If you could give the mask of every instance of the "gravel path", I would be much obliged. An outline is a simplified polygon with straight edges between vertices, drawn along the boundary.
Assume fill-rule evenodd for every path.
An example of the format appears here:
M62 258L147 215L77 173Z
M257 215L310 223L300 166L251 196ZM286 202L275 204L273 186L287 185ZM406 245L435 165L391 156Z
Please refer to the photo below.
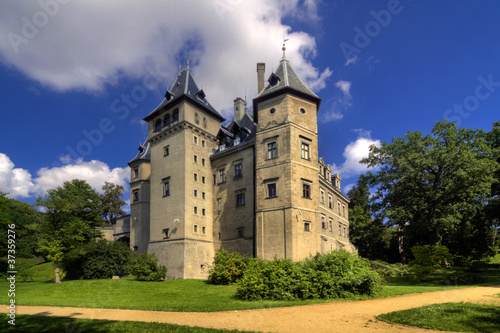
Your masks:
M82 308L33 306L17 306L17 314L59 316L79 318L157 322L225 329L231 329L267 332L312 332L316 333L327 332L427 332L433 331L412 328L384 323L376 320L375 316L382 313L418 307L430 304L453 302L469 302L491 304L500 306L500 298L494 295L500 294L500 286L491 286L408 295L388 298L359 301L351 301L293 307L269 309L203 313L150 311ZM3 305L0 312L7 312Z

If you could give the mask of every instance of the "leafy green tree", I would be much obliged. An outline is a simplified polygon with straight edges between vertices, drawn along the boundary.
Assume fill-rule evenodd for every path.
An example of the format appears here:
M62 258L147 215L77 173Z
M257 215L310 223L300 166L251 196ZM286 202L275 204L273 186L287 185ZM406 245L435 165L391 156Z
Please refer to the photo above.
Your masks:
M39 244L39 248L40 252L44 253L48 259L54 263L54 270L56 274L56 283L60 283L59 265L65 253L80 244L86 243L93 240L101 234L95 228L102 225L102 214L100 209L99 194L93 189L83 180L76 179L69 182L64 182L63 186L48 190L45 196L37 198L37 206L41 207L44 212L40 227L40 234L41 240Z
M349 209L349 233L351 242L356 246L360 255L371 260L377 259L389 261L395 261L400 259L397 256L397 250L394 245L397 244L391 240L398 236L387 226L383 222L380 218L372 219L370 199L370 189L368 185L371 177L370 173L359 176L358 183L347 193L350 200Z
M410 270L414 273L416 278L419 280L432 273L437 269L441 267L451 265L453 262L453 257L446 246L439 246L432 248L428 244L423 246L416 246L411 249L414 259L410 261Z
M493 150L493 155L497 162L497 166L494 175L494 181L491 187L491 195L485 208L485 214L491 228L491 245L493 250L498 250L498 238L500 235L500 121L493 124L493 128L491 132L488 133L488 140Z
M40 213L31 205L14 199L7 198L5 193L0 193L0 232L2 243L6 243L7 237L8 224L15 224L16 240L15 244L16 248L16 257L31 257L36 255L36 252L38 240L38 234L37 229L40 217ZM7 246L3 246L1 249L0 256L6 255Z
M491 186L494 181L493 173L497 163L493 158L492 146L488 144L487 135L483 130L458 129L455 123L440 121L435 124L431 134L425 135L421 132L409 132L400 138L393 138L392 143L383 142L380 147L372 146L368 157L361 161L371 167L379 167L379 171L371 175L370 181L375 190L374 201L374 209L378 218L386 219L400 230L404 238L404 245L407 250L416 245L447 245L455 255L480 257L488 252L487 240L489 227L481 215L486 199L490 196Z
M100 196L100 202L102 213L104 219L108 224L112 224L116 223L117 216L123 215L126 213L120 208L127 204L121 199L123 197L124 187L120 185L116 185L109 182L105 182L101 189L105 192Z

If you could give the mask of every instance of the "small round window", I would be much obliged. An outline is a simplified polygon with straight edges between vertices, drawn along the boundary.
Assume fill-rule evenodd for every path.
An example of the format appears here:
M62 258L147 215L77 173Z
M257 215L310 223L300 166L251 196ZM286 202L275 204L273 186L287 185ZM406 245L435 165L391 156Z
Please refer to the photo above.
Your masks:
M276 109L275 111L275 108L271 108L269 112L271 115L275 113Z
M300 112L301 114L305 114L306 112L307 111L303 108L300 108Z

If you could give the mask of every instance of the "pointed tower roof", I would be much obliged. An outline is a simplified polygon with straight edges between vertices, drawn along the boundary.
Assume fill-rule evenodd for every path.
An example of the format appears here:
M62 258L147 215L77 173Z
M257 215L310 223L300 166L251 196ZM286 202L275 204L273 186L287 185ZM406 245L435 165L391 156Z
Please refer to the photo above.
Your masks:
M296 73L291 64L284 54L282 59L275 73L271 74L268 80L268 85L253 99L254 118L256 118L258 112L256 112L258 103L262 101L285 93L289 93L298 97L306 99L316 104L319 109L321 98L319 97L308 87L304 83Z
M150 161L150 157L151 153L150 148L150 144L148 140L146 139L144 143L139 145L139 151L135 157L129 162L128 163L129 165L134 162L140 160Z
M165 92L165 97L161 103L149 115L144 118L145 121L149 121L160 114L166 109L174 106L184 100L187 100L199 107L220 121L225 121L224 117L210 105L203 90L199 89L193 78L192 74L189 67L189 61L188 64L184 69L180 68L179 73L171 89Z

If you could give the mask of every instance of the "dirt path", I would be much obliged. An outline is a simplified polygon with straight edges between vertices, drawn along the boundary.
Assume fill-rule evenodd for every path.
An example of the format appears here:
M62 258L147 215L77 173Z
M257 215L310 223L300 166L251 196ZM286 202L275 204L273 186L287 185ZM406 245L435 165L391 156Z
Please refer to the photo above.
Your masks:
M298 332L303 333L340 332L434 332L429 330L416 329L397 325L391 325L378 321L374 317L378 314L422 306L430 304L452 302L470 302L500 305L500 298L495 295L500 293L500 286L492 286L400 296L391 298L312 305L282 308L208 313L170 312L81 308L32 306L17 306L17 314L60 316L79 318L140 321L169 323L182 325L267 332ZM3 305L0 312L7 312Z

